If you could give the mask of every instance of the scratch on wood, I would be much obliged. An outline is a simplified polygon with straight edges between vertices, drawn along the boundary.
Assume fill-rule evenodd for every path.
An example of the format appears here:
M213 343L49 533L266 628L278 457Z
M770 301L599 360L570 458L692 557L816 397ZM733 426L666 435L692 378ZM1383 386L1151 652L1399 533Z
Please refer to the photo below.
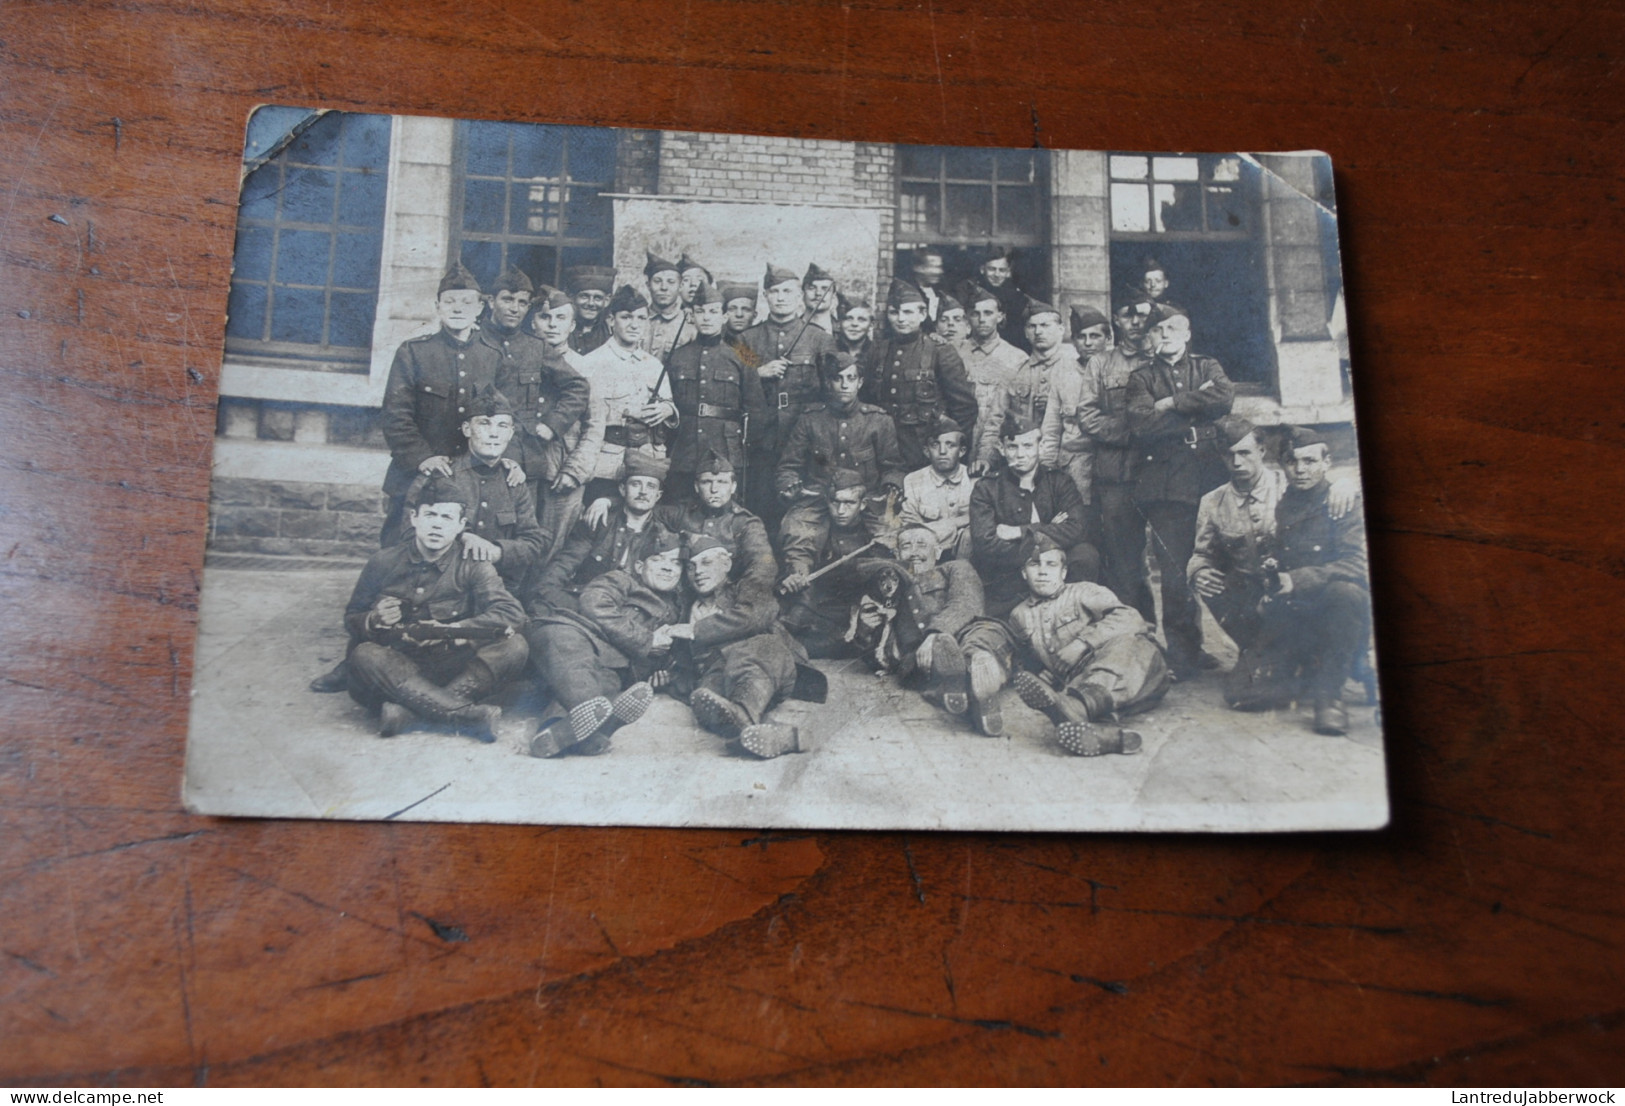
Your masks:
M915 897L922 905L927 900L923 888L923 882L917 870L908 837L904 836L902 840L903 850L909 874L913 884Z

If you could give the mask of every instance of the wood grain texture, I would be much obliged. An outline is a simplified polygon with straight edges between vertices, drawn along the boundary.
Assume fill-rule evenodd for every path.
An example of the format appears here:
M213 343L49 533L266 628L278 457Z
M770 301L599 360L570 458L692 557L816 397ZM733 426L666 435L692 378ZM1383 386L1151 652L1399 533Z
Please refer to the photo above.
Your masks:
M1618 692L1625 568L1625 409L1619 385L1625 12L1618 3L1141 0L1132 4L949 0L798 4L718 0L388 5L347 1L18 3L0 25L0 688L0 1079L15 1083L1390 1083L1618 1083L1625 1079L1625 889ZM922 142L1089 148L1326 149L1337 165L1396 820L1381 834L1240 839L684 832L223 821L186 816L178 796L242 125L252 105L270 101L375 111Z

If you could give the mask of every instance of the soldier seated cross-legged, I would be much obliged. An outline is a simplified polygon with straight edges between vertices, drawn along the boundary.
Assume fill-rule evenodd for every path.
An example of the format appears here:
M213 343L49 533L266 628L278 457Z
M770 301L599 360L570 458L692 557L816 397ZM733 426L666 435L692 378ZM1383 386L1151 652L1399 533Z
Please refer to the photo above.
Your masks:
M1139 752L1141 736L1131 731L1105 731L1096 724L1149 709L1160 701L1170 683L1168 665L1147 621L1101 585L1085 582L1067 583L1065 551L1049 536L1040 532L1027 541L1022 572L1030 594L1011 612L1009 624L1017 641L1044 676L1018 670L1013 684L1025 704L1046 714L1057 725L1057 739L1065 751L1081 756Z
M524 622L524 613L489 561L462 556L458 542L470 508L465 492L448 478L436 476L412 488L405 508L412 537L373 554L361 573L346 610L346 624L351 636L348 672L350 693L360 704L380 712L379 735L395 736L415 718L453 725L486 741L498 739L503 722L501 708L481 701L525 666L526 640L515 632Z
M651 529L631 570L616 569L594 579L581 592L578 611L560 610L534 618L526 631L540 675L566 716L542 728L530 743L531 756L550 757L564 753L596 755L609 751L611 737L617 729L640 718L652 701L654 686L670 680L672 627L680 622L683 612L681 589L683 576L679 536L657 525Z

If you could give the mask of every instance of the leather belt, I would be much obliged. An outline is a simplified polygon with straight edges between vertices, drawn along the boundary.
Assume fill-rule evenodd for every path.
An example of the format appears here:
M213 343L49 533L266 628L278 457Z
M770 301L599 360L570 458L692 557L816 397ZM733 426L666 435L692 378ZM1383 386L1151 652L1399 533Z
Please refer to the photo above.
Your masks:
M1198 449L1203 441L1213 441L1217 439L1217 428L1210 424L1203 426L1196 426L1188 428L1183 439L1184 443L1193 449Z
M737 408L721 407L700 402L697 409L697 416L701 418L712 418L738 421L741 417L741 411Z
M633 448L649 444L654 439L650 428L641 424L627 424L625 425L606 426L603 440L605 444L626 448Z

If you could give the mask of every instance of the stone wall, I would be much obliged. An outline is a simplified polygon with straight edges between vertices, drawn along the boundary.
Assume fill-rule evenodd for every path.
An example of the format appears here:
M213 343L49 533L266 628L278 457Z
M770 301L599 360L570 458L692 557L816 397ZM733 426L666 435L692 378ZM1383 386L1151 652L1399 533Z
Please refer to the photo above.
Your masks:
M386 497L376 485L344 485L215 477L211 487L208 545L210 551L324 557L363 558L376 551L387 505Z

